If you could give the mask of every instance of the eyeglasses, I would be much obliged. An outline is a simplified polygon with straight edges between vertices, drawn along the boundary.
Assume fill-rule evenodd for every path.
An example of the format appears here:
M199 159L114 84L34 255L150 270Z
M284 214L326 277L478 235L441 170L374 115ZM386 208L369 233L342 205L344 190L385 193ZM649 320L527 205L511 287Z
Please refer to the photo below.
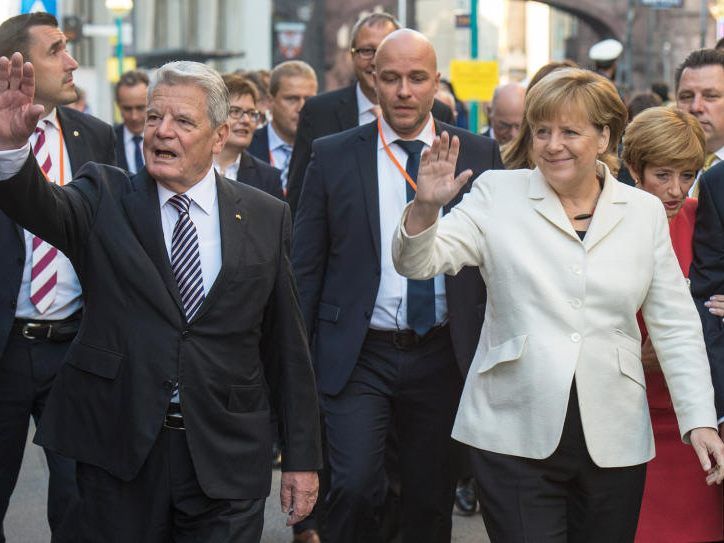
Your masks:
M235 107L231 107L229 110L229 117L233 119L238 120L242 119L244 115L248 116L249 120L256 123L260 120L261 116L261 111L254 109L243 109Z
M355 48L351 48L351 53L359 55L362 59L369 60L373 59L376 52L376 48Z

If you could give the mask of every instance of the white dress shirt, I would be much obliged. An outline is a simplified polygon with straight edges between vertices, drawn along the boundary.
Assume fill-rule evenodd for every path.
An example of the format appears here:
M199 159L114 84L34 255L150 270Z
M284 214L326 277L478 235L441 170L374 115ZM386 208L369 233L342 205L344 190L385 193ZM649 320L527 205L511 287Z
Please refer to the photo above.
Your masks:
M192 200L189 212L190 217L196 228L199 245L199 249L205 297L207 296L220 270L222 261L220 227L216 181L213 166L208 171L203 179L184 193ZM178 219L179 213L168 201L176 193L157 183L162 226L165 244L170 262L173 229Z
M270 158L270 165L282 171L282 182L284 185L287 178L288 169L291 157L291 150L288 155L283 149L285 147L293 148L293 145L285 142L276 132L273 127L272 123L268 123L268 134ZM286 189L286 185L281 188Z
M359 82L356 85L356 95L359 119L358 125L364 125L376 120L377 116L375 110L378 106L370 101L362 91Z
M125 154L130 173L134 174L138 173L136 169L135 150L135 145L133 141L134 134L124 125L123 128L123 134ZM142 159L145 165L145 160L142 153ZM142 150L143 139L140 143ZM142 134L140 134L141 138Z
M24 229L25 251L25 260L22 279L18 295L15 317L19 318L37 320L60 320L70 316L81 308L82 303L80 282L68 258L59 251L55 259L57 270L57 279L55 299L44 313L40 314L30 300L30 295L32 260L32 243L33 235ZM67 148L61 136L61 131L55 108L48 115L40 119L37 126L45 130L45 145L48 149L52 165L48 177L52 182L64 184L72 180L72 173ZM20 155L18 171L25 161L30 148L26 146ZM61 145L63 158L63 179L60 180L61 169L60 165ZM34 146L37 140L37 134L33 133L29 141Z
M407 203L406 180L386 153L382 140L378 135L377 150L377 175L379 192L381 277L375 305L370 323L370 328L384 330L410 329L407 322L407 279L396 272L392 260L391 244L398 227L399 219ZM434 277L436 324L443 324L447 318L447 310L444 275ZM393 142L400 138L381 116L382 130L390 149L402 167L406 167L408 156L406 152ZM427 149L434 139L434 126L431 114L428 122L416 139L423 141Z
M215 158L213 162L214 169L222 176L233 180L237 180L238 171L240 166L241 152L239 154L234 162L230 164L223 170Z

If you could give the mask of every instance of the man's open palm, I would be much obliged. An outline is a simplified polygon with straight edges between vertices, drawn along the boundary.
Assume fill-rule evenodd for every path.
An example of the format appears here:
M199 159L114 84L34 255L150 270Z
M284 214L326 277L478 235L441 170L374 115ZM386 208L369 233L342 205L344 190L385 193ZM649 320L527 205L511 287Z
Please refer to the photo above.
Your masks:
M15 52L10 60L5 57L0 57L0 150L18 149L27 142L44 110L43 106L33 104L35 86L34 71L31 63L23 63L22 54Z

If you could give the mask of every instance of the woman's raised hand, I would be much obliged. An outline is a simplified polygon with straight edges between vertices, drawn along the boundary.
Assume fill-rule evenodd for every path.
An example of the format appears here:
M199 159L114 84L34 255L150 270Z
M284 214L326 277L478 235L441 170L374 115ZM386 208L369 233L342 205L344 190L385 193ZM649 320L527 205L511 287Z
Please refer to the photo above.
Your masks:
M460 148L459 138L455 135L451 140L448 132L443 132L440 136L434 139L430 148L422 152L417 178L417 191L413 204L410 209L405 225L406 230L409 235L415 235L432 225L438 216L440 208L449 203L458 193L471 177L473 172L469 168L455 177L455 170Z

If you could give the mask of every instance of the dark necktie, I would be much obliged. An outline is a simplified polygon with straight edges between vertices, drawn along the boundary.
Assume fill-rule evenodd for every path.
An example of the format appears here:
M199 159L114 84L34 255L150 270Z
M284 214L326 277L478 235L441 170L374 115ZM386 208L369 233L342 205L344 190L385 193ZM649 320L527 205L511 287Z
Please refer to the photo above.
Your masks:
M171 257L172 270L176 279L188 322L191 320L203 302L205 297L198 239L196 228L189 215L189 210L191 203L191 198L183 194L176 194L167 201L178 211L179 215L172 234Z
M435 301L434 278L426 280L407 280L407 318L408 326L414 330L418 335L423 335L433 327L436 319L435 308ZM411 141L397 140L396 142L408 155L406 171L412 180L416 182L420 161L421 153L424 147L424 143L418 140ZM408 202L414 199L415 191L405 179Z
M134 157L136 170L135 173L139 172L143 169L144 165L143 155L142 153L141 144L143 140L143 137L139 135L134 135L132 138L134 145Z

